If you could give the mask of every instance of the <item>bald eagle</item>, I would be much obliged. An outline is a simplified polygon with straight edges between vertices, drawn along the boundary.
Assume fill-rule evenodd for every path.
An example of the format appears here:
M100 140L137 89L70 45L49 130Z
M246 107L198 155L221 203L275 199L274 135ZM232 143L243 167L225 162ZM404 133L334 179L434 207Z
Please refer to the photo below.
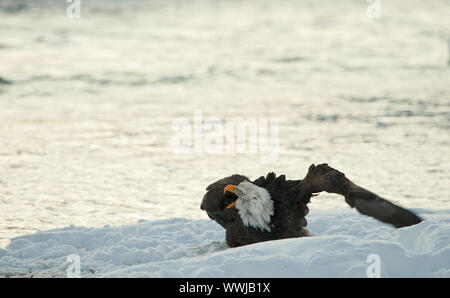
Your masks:
M343 195L347 204L355 208L362 214L373 217L385 223L393 225L397 228L413 225L423 221L417 215L388 201L350 181L343 173L325 164L316 165L312 164L303 180L287 180L284 174L279 176L272 172L253 181L242 175L233 175L217 181L206 188L207 192L204 196L200 208L207 212L208 216L226 229L226 241L229 247L235 247L263 241L295 237L310 236L310 232L306 229L307 223L305 216L309 213L308 203L312 197L323 191Z

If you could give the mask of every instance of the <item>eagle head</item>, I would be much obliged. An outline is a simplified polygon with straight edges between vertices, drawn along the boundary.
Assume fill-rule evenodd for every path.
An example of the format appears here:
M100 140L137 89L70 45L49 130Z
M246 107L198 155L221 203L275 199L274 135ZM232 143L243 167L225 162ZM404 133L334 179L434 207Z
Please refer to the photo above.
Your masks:
M237 185L227 185L224 189L224 193L229 192L234 193L237 197L236 201L228 205L227 208L236 208L243 223L246 227L250 226L254 228L262 231L266 230L270 232L272 227L269 224L274 213L274 208L273 201L268 191L264 188L247 181L243 181Z

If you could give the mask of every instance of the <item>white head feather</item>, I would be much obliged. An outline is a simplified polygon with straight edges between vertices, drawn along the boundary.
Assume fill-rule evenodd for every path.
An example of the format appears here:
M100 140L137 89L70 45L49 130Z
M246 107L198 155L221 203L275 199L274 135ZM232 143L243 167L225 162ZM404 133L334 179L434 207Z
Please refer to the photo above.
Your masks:
M235 191L238 196L236 203L236 207L244 225L253 227L257 229L271 231L271 227L269 225L271 216L274 214L274 209L273 202L269 193L266 189L258 186L250 182L244 181L237 186Z

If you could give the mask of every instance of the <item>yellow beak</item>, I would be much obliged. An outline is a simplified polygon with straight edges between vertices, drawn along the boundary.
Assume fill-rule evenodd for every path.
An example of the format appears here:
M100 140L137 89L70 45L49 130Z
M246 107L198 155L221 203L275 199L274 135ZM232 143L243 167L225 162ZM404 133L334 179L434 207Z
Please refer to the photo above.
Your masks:
M236 205L236 201L234 201L234 202L228 205L227 208L227 209L230 208L234 207Z
M236 186L234 185L227 185L224 189L224 193L227 191L231 192L235 194L237 193L235 192Z
M224 189L224 193L228 191L233 193L236 194L236 191L235 193L236 186L234 185L227 185ZM236 201L232 203L227 206L227 209L230 208L234 207L236 203Z

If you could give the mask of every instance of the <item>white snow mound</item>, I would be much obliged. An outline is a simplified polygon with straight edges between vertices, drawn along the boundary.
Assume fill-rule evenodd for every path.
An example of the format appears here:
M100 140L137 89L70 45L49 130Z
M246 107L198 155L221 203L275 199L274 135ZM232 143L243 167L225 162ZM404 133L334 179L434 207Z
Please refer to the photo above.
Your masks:
M396 230L392 227L362 215L353 210L318 212L308 217L310 230L316 236L264 242L237 248L227 248L225 241L225 231L215 222L208 220L193 220L178 218L152 222L141 221L137 224L114 227L106 226L102 228L70 227L40 232L12 239L6 249L0 249L0 277L64 277L74 273L74 259L68 260L68 255L79 255L80 277L368 277L375 272L382 277L450 277L450 210L415 210L425 221L417 225Z

